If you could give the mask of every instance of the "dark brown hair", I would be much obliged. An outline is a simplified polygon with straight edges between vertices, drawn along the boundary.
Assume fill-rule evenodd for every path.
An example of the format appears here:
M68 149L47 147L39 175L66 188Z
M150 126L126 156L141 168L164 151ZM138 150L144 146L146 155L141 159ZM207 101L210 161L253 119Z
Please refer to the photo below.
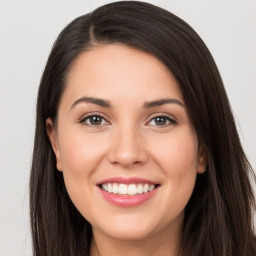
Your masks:
M206 148L208 159L207 171L203 174L198 175L194 191L185 211L183 234L180 247L182 256L252 256L256 254L255 238L253 232L253 212L255 208L255 203L249 178L250 174L254 183L255 177L242 149L229 103L221 78L211 54L203 42L193 29L182 20L168 11L147 3L132 1L120 1L103 6L90 13L76 19L72 22L61 32L54 45L46 65L38 92L36 126L33 157L30 182L30 207L33 244L33 251L35 256L72 256L89 255L90 245L92 234L91 225L81 215L73 205L67 193L64 183L62 173L56 170L56 160L46 133L46 120L49 116L56 121L60 99L65 87L65 82L73 63L81 53L88 50L95 45L120 43L152 54L165 64L177 79L185 101L186 107L200 141Z

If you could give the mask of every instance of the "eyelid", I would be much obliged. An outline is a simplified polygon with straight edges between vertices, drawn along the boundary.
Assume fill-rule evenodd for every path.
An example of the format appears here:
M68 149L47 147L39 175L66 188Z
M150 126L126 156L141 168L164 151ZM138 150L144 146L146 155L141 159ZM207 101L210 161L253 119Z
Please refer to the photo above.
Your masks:
M158 117L162 117L168 119L170 123L170 124L163 125L161 126L159 124L159 127L164 127L171 125L173 125L177 124L177 119L173 116L169 114L165 113L158 113L154 114L150 116L148 122L147 120L146 125L150 125L148 124L154 119Z
M110 119L103 114L99 112L89 112L91 113L87 113L81 116L78 120L78 122L88 126L97 127L97 126L99 127L104 125L108 125L111 123L107 120ZM106 121L107 124L99 125L95 125L85 124L85 120L88 118L92 117L94 116L98 116L102 118Z
M106 115L100 112L90 112L81 116L78 120L78 122L88 126L97 127L103 126L111 124L108 117L106 117ZM167 119L170 123L166 124L161 126L162 125L154 125L162 128L170 125L174 125L177 124L177 119L173 116L167 113L155 113L149 117L147 123L146 121L146 126L147 126L151 125L149 123L154 119L158 117L162 117ZM104 119L107 124L94 125L86 124L85 123L85 119L89 118L94 116L98 116Z

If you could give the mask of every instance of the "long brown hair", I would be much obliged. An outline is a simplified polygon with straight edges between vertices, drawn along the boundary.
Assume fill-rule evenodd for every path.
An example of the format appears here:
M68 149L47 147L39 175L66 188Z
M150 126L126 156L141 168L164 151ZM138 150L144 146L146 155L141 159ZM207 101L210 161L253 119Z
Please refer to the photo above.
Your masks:
M228 99L219 73L215 63L209 51L201 39L191 27L182 20L168 11L147 3L132 1L120 1L103 6L90 13L76 19L72 22L61 32L54 45L46 65L41 81L38 94L37 105L36 127L30 183L30 209L34 256L70 256L89 255L92 234L91 225L81 215L73 205L67 193L64 183L62 173L56 170L56 160L46 133L46 120L49 116L56 121L60 99L65 88L66 80L73 63L80 54L96 44L109 44L118 42L152 54L165 64L176 78L182 92L189 115L195 128L200 141L206 148L208 159L207 171L203 174L198 175L194 191L185 211L183 234L180 247L182 256L252 256L256 254L255 237L253 231L253 212L255 208L255 203L249 177L255 182L255 177L241 145Z

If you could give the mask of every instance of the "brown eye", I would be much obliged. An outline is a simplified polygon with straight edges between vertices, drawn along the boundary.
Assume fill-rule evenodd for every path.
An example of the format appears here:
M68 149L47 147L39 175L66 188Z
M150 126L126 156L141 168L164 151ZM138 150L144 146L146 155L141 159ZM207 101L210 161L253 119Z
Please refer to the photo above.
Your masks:
M158 116L153 118L152 118L149 123L149 125L159 126L163 126L172 124L176 124L177 122L169 117L165 116Z
M103 118L99 116L92 116L94 117L89 117L90 124L93 125L99 125L103 122L102 121Z
M163 117L157 117L155 120L155 124L158 125L164 125L168 122L167 118Z
M82 120L80 121L83 123L90 126L98 126L102 125L107 124L107 122L102 116L96 115L91 115L93 116L88 116Z

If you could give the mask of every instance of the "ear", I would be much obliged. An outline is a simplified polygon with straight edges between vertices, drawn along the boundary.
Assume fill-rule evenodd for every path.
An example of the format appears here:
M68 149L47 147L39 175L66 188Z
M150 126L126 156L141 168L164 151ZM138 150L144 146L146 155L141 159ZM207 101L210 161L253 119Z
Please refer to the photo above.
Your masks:
M51 145L56 157L56 168L60 171L62 170L62 166L60 154L58 138L56 130L54 127L53 122L51 118L47 118L46 123L46 128L47 134L49 138Z
M200 142L198 154L198 158L197 173L200 174L204 173L206 171L207 165L208 160L207 155L206 147L202 144Z

